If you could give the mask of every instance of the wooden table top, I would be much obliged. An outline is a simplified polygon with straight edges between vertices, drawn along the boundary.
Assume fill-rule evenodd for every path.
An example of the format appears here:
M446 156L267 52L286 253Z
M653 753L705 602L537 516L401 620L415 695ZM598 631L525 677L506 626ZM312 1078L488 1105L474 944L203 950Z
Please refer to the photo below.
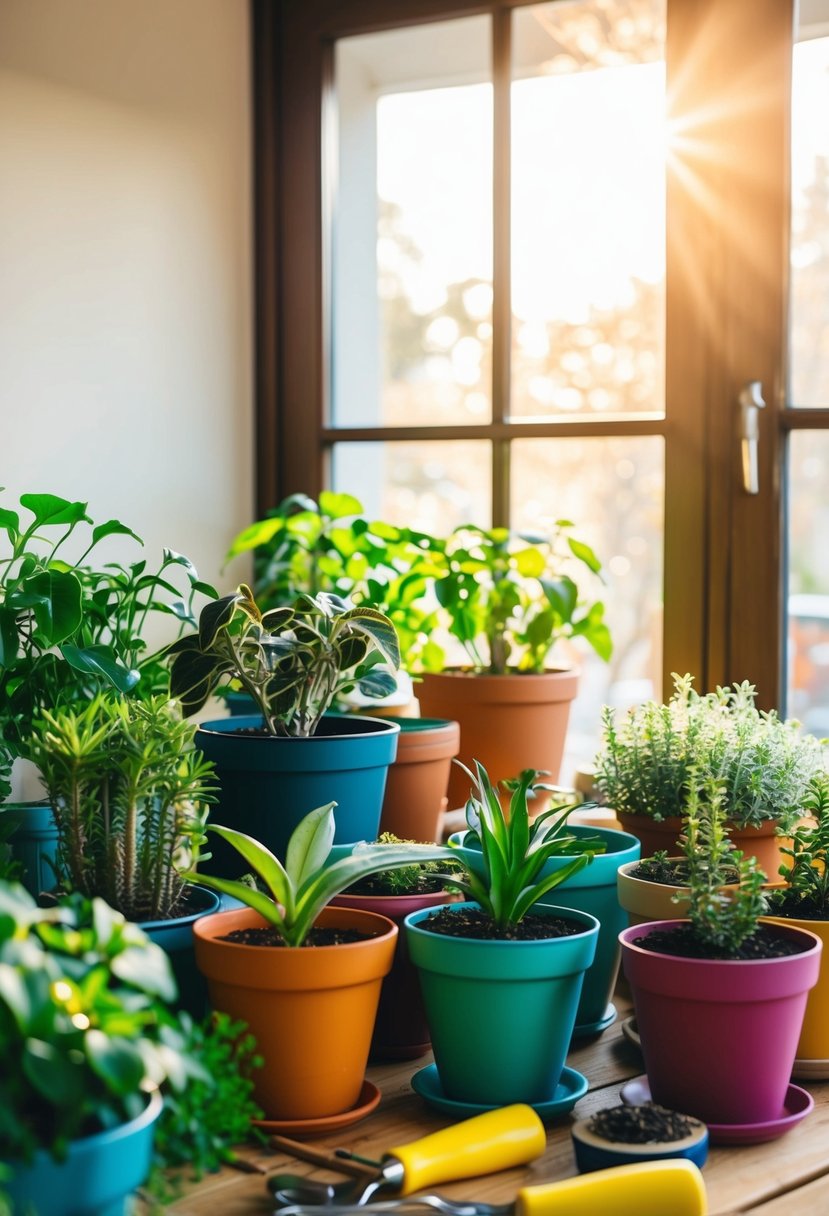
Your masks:
M816 1106L804 1121L775 1141L751 1146L711 1147L703 1172L711 1216L734 1216L738 1213L766 1216L829 1213L829 1082L799 1082L813 1094ZM547 1124L547 1148L543 1157L525 1167L433 1188L448 1197L499 1203L512 1201L519 1187L566 1178L577 1174L569 1131L572 1122L619 1101L620 1088L628 1079L642 1075L642 1060L638 1050L623 1035L620 1022L631 1013L629 1001L619 993L614 999L620 1015L615 1024L599 1037L572 1050L566 1063L586 1075L591 1087L571 1113ZM433 1109L411 1089L410 1078L415 1071L431 1061L431 1055L418 1060L370 1066L367 1075L382 1091L381 1103L371 1115L348 1128L305 1142L328 1152L340 1146L375 1160L387 1149L448 1125L452 1118ZM268 1216L271 1210L264 1173L247 1173L228 1167L190 1186L170 1210L180 1216ZM246 1147L239 1152L243 1160L264 1171L306 1174L331 1182L344 1177L294 1159L273 1148Z

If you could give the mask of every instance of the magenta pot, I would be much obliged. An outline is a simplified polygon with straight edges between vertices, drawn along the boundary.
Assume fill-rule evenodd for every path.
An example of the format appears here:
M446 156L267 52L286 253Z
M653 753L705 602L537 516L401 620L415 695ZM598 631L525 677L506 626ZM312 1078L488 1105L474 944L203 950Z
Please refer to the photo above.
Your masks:
M780 925L780 934L801 944L802 952L781 958L758 960L703 960L656 953L633 943L655 930L671 928L682 921L652 921L626 929L619 936L624 971L631 988L651 1096L655 1102L717 1125L766 1123L780 1118L787 1092L809 991L817 982L822 945L815 933Z
M376 1060L413 1059L426 1054L432 1046L421 994L419 974L409 956L407 937L402 928L403 920L409 913L455 901L460 897L456 893L438 891L429 894L388 896L343 894L332 899L331 906L349 907L380 914L397 924L399 931L392 968L383 981L375 1026L371 1042L371 1058Z

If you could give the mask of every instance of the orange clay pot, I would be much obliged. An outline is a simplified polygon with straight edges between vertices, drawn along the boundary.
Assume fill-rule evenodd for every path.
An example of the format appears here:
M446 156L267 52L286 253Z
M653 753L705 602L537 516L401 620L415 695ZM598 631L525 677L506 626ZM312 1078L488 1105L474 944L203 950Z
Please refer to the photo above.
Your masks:
M392 966L398 927L385 917L353 909L325 908L317 919L316 925L351 928L371 936L354 943L309 948L250 946L219 940L233 930L264 925L262 917L247 908L203 917L193 925L197 964L207 978L211 1007L246 1023L255 1038L265 1066L254 1074L256 1100L269 1120L317 1119L345 1112L357 1105L363 1081L382 982Z
M452 759L458 752L460 744L460 729L457 722L412 717L395 719L401 727L395 760L388 770L380 821L380 832L389 832L401 839L428 842L440 841L444 806Z
M731 823L725 825L734 846L746 855L756 857L759 865L770 881L777 881L780 866L784 859L780 849L788 840L777 835L778 820L768 820L760 827L739 828ZM680 854L679 837L683 828L682 817L670 817L658 822L645 815L617 811L617 817L624 830L640 839L644 859L663 849L670 857Z
M503 779L515 777L525 768L546 770L552 783L558 783L571 705L578 687L578 674L573 671L493 675L459 671L424 674L417 694L425 717L453 719L459 722L461 733L459 759L473 771L475 759L484 766L494 784ZM453 765L449 780L448 803L450 809L464 807L470 791L470 780L457 765Z

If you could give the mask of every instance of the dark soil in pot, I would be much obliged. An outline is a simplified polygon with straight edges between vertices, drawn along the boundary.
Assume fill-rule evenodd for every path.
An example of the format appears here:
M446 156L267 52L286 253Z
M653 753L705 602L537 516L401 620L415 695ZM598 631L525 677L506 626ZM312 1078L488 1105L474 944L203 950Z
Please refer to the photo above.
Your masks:
M473 907L458 909L458 905L454 905L455 910L441 909L433 913L423 921L421 927L439 934L485 940L510 940L523 941L547 939L575 935L584 932L584 925L562 917L528 914L516 925L503 929L495 925L490 916L480 909Z
M687 870L687 860L674 858L663 858L658 855L642 860L639 864L628 871L630 877L645 881L668 886L686 886L688 881ZM734 868L726 870L725 882L729 884L738 882L738 871Z
M367 940L371 935L349 929L331 928L312 928L300 948L337 945ZM274 928L248 928L236 930L218 939L248 946L283 947L287 945Z
M639 1105L623 1105L598 1111L589 1120L587 1126L592 1133L611 1143L636 1144L667 1143L681 1140L695 1132L702 1126L699 1121L651 1102L646 1102Z
M693 959L716 960L758 960L784 957L801 953L806 947L779 934L770 926L761 926L744 941L737 953L731 953L711 947L696 937L690 924L684 923L665 930L658 930L634 939L634 944L644 949L657 953Z
M768 910L768 915L802 920L825 921L829 920L829 908L816 904L812 899L804 899L792 894L783 897L779 902L775 902Z

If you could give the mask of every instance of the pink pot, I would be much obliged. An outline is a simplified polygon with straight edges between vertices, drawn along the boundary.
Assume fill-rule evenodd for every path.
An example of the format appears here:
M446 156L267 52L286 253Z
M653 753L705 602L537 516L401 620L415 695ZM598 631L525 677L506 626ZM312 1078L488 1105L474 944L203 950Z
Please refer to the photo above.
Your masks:
M815 933L779 925L781 934L803 945L801 953L767 960L700 960L656 953L634 944L634 940L683 921L648 921L620 933L623 969L631 988L650 1092L654 1101L712 1124L758 1124L781 1118L809 992L818 980L822 943Z

